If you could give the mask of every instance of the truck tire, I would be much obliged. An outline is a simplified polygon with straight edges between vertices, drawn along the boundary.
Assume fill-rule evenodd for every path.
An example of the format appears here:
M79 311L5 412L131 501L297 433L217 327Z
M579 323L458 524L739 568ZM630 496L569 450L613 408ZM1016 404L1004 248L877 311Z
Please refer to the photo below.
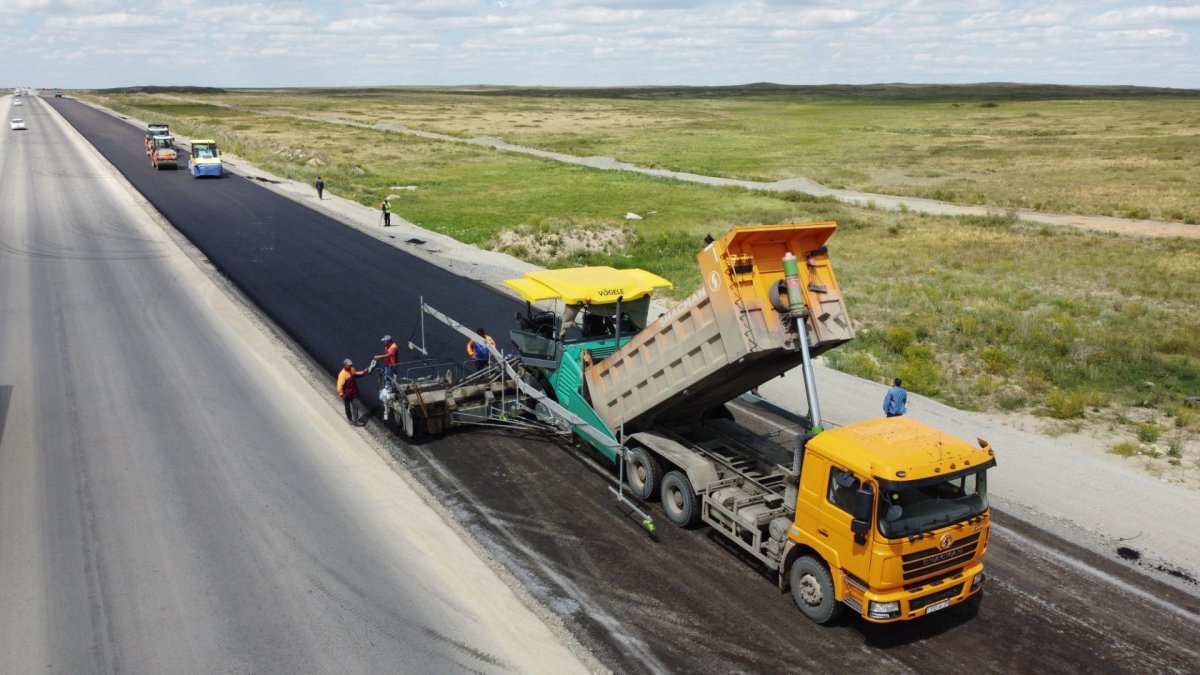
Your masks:
M648 501L657 493L662 479L662 468L657 458L644 448L640 447L632 447L627 449L626 460L626 482L633 495L643 501Z
M661 495L664 512L670 521L681 528L687 528L695 525L699 520L699 500L687 476L682 471L674 470L669 472L663 477Z
M817 624L825 625L835 620L840 614L843 606L836 598L832 576L824 564L819 560L811 556L803 556L795 561L791 569L789 577L792 597L799 610Z

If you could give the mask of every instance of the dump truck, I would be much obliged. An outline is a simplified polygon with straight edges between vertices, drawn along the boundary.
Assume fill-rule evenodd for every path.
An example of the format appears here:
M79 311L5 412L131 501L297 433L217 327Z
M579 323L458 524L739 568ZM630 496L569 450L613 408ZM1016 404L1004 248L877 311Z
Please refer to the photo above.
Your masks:
M854 338L854 329L829 258L827 243L837 226L835 222L737 227L697 254L703 284L694 294L653 318L651 296L671 284L650 272L599 267L538 271L504 282L527 301L511 338L522 364L520 388L534 388L569 421L573 432L613 465L623 486L641 500L660 499L667 519L680 527L708 526L761 564L808 618L824 625L847 608L869 622L893 622L921 617L964 602L974 611L981 600L990 517L986 491L986 472L996 463L991 445L979 438L974 445L904 416L824 428L811 359ZM725 403L798 365L803 370L809 412L804 430L789 448L739 425Z
M221 178L223 171L223 167L216 141L206 139L202 140L192 140L188 163L188 167L193 177L201 177L205 176Z
M166 124L157 123L153 124L148 124L144 139L144 148L148 157L150 155L153 144L154 137L159 136L170 136L169 126Z
M160 170L164 168L177 169L177 152L174 146L174 142L173 137L164 135L157 135L150 138L150 156L151 164L156 170Z

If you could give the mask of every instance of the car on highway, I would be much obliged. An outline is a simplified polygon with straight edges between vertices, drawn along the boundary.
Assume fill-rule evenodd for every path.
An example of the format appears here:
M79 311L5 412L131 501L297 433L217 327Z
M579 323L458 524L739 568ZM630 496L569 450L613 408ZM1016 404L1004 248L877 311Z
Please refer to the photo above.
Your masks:
M14 107L15 106L22 106L23 104L22 100L18 98L15 98L13 102Z
M13 118L10 123L11 130L27 130L25 123L22 118Z

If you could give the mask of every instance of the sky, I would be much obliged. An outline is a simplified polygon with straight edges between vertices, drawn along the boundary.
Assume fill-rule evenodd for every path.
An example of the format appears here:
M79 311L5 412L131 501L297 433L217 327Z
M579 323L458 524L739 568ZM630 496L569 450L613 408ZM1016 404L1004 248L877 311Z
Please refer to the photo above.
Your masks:
M7 86L94 88L139 85L184 85L242 87L495 84L565 86L658 85L715 85L763 82L813 84L1016 82L1067 84L1108 84L1200 88L1200 0L1144 2L1105 0L932 0L833 2L817 0L264 0L0 0L0 38L5 46L0 82Z

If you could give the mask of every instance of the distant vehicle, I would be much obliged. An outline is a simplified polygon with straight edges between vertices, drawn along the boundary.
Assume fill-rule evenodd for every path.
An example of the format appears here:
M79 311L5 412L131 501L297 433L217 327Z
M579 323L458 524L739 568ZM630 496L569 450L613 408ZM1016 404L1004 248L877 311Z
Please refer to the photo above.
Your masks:
M150 152L151 164L156 170L160 170L164 168L177 169L177 153L171 136L159 135L161 136L153 136L151 140L152 145Z
M13 105L16 106L21 106L23 105L23 101L19 98L14 98Z
M147 156L150 155L154 136L170 136L168 124L148 124L144 141L144 146Z
M210 176L220 178L224 172L217 145L214 140L193 140L188 165L190 171L193 177Z
M56 89L54 95L54 97L58 98L62 98L62 93L61 89Z
M11 130L28 130L22 118L13 118L10 123L11 127Z

